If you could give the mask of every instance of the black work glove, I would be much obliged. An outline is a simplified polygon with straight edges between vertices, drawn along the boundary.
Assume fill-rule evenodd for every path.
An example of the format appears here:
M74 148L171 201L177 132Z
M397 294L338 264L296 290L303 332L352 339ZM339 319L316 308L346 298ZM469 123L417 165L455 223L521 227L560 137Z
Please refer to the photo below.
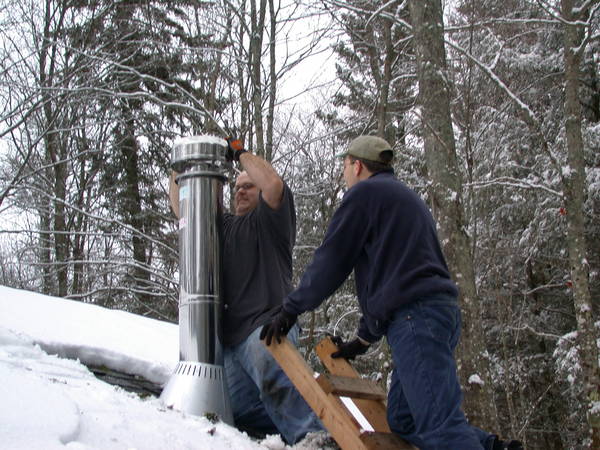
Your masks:
M248 152L244 148L243 142L238 139L234 139L231 137L227 137L226 139L228 146L226 153L226 161L234 161L239 162L240 154Z
M338 351L331 354L331 358L344 358L350 360L354 359L358 355L364 354L368 350L369 346L368 344L363 344L358 337L353 340L348 342L344 342L340 336L334 336L330 339L338 346Z
M263 326L260 335L261 340L265 339L266 345L270 346L274 337L278 343L281 343L281 337L285 337L297 320L297 315L286 312L282 307L277 314L273 318L270 323Z

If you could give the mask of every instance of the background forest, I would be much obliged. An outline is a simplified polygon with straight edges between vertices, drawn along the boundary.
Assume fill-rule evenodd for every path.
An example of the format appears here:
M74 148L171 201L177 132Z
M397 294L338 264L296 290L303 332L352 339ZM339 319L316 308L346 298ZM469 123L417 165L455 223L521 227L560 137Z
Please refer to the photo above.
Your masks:
M439 0L195 0L0 0L0 284L125 310L177 322L177 228L167 198L170 150L176 137L207 133L241 137L249 149L271 161L295 193L299 233L294 255L295 276L300 277L343 194L340 163L333 156L359 134L379 134L397 148L396 175L423 196L434 213L449 266L461 290L463 337L457 356L465 397L465 410L473 423L502 435L521 439L528 449L600 448L600 378L598 357L600 298L600 0L458 0L442 4ZM312 347L326 332L352 337L359 317L352 283L347 283L315 312L304 316L303 352L315 367ZM392 367L385 341L356 363L363 374L385 383Z

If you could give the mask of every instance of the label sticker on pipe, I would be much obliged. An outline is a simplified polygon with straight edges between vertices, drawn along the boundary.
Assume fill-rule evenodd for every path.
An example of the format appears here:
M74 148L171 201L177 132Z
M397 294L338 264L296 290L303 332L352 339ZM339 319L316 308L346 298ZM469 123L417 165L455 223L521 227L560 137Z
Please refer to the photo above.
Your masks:
M181 201L188 198L189 194L189 186L182 186L179 190L179 200Z
M185 217L181 217L179 220L179 228L180 230L184 228L187 224L186 218Z

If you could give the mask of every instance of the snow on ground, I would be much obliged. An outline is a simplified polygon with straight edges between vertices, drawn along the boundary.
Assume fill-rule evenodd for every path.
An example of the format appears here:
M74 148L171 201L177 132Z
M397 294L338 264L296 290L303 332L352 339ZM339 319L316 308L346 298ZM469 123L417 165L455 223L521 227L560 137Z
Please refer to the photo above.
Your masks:
M259 442L225 423L211 423L207 418L188 415L165 408L157 398L145 399L99 380L87 369L86 365L106 366L112 369L139 375L159 384L167 382L178 360L178 326L124 312L102 308L97 306L0 286L0 446L3 450L104 449L138 449L142 450L189 449L279 449L310 450L320 448L325 438L323 433L311 436L293 447L286 447L279 436L270 436Z

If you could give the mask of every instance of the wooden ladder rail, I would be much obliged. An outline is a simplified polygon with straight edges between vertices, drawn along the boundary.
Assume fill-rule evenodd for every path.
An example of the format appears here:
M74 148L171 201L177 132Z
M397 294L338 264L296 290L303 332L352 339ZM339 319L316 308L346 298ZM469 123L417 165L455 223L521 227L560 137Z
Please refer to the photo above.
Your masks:
M325 338L316 347L317 354L329 372L315 379L313 371L293 344L286 339L282 339L282 343L272 342L268 349L297 389L334 439L343 450L381 450L386 449L409 450L418 450L414 447L390 431L386 417L385 392L370 380L362 379L346 359L334 359L329 356L338 348L329 338ZM340 396L350 397L374 430L373 432L364 431L358 422L342 402Z

